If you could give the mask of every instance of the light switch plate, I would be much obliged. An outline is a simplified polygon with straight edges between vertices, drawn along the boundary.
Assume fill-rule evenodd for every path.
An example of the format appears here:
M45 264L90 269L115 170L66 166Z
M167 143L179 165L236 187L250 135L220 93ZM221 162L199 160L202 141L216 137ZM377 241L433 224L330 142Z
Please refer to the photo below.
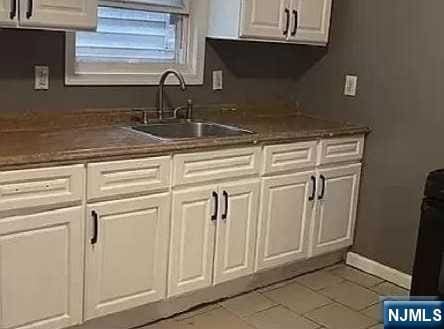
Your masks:
M47 66L35 66L35 87L34 85L35 90L48 90L49 88L49 67Z
M221 70L216 70L218 71L213 71L213 90L222 90L223 88L223 71Z
M345 81L344 94L346 96L352 96L352 97L356 96L357 90L358 77L355 75L346 75Z

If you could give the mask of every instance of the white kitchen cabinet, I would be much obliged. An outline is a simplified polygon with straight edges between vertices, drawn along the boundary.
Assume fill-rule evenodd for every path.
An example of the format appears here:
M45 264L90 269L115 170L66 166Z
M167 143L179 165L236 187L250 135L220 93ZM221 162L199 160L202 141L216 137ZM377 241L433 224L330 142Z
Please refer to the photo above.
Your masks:
M308 141L306 142L302 142L286 144L264 146L263 153L263 163L262 168L263 175L268 175L282 174L286 172L304 171L306 169L310 169L315 167L317 162L317 155L318 141Z
M97 22L97 10L98 0L1 0L0 11L0 25L8 27L15 26L27 28L51 29L74 30L90 30L95 29Z
M240 30L240 37L257 37L271 39L285 40L288 36L283 32L290 27L287 27L290 12L290 0L244 0L243 3Z
M17 26L18 22L18 8L16 0L0 0L0 26L7 27L13 27Z
M259 232L257 248L256 270L261 270L274 267L298 260L306 258L308 254L309 227L314 207L315 179L315 170L306 172L282 175L275 177L263 178L261 206L259 218Z
M0 304L0 329L58 329L79 324L82 320L84 221L83 207L75 207L30 215L5 218L0 221L0 289L1 293Z
M242 181L235 183L222 184L219 189L219 193L222 203L220 206L221 211L220 218L217 225L215 259L214 262L214 283L217 284L254 273L254 263L257 223L259 199L259 191L260 185L258 180L252 181Z
M26 27L48 28L61 29L94 29L97 24L97 0L20 0L20 25Z
M117 161L94 163L87 164L87 177L88 181L87 192L87 198L89 202L112 198L121 198L126 195L134 195L169 191L171 183L170 181L171 175L171 156L163 156L161 157L153 157L140 159Z
M85 320L124 310L163 299L166 293L167 266L169 235L170 193L164 193L129 199L91 204L87 206L87 213L92 223L91 231L87 240L85 278Z
M208 36L211 38L266 41L320 45L328 44L332 4L332 0L229 0L225 1L215 0L210 0L209 23L209 29Z
M310 256L314 256L338 250L352 245L358 200L359 187L361 171L361 163L326 169L320 169L318 176L318 191L316 211L312 227Z
M288 40L293 42L304 43L324 44L328 43L331 15L332 0L293 0L291 11L292 20L289 33L288 34Z
M230 179L239 177L259 175L261 162L261 147L243 147L245 148L226 149L213 151L182 154L178 154L174 156L173 186L196 184L199 183L211 182L217 180Z
M353 243L361 168L364 146L364 135L324 139L317 142L304 142L264 146L262 190L256 265L257 270L273 267L307 257L312 257L346 248ZM296 238L288 232L297 232ZM310 196L306 196L309 190Z
M338 138L324 139L320 141L318 154L319 154L317 165L321 166L349 162L358 162L362 160L364 150L365 138L362 134L361 136L355 136Z
M286 144L259 146L175 155L172 162L171 156L92 164L88 165L88 186L85 193L85 165L76 165L0 172L0 329L61 329L92 319L226 282L263 270L343 249L352 244L356 216L364 141L363 135ZM88 225L85 227L85 211Z
M217 192L217 186L206 186L173 193L172 211L171 232L168 296L170 297L202 288L211 286L212 282L213 259L214 245L214 236L216 228L217 217L216 213L218 200Z
M43 210L49 209L66 207L74 205L80 205L84 197L85 179L85 169L84 165L74 165L70 166L65 166L7 171L0 171L0 217L4 217L10 215L32 210L36 212Z
M170 257L168 297L170 297L217 284L253 273L254 269L254 259L258 201L259 201L259 181L255 179L217 185L213 185L173 192L172 227Z

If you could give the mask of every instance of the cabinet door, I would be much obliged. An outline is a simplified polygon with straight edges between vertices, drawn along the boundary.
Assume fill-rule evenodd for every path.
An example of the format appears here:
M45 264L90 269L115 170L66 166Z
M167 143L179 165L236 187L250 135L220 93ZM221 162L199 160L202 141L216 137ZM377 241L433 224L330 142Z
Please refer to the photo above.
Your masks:
M217 227L214 278L214 283L217 284L254 273L254 261L256 238L257 221L259 201L259 180L221 185L219 189L220 203L221 212Z
M0 328L29 329L56 329L72 326L80 323L82 318L83 270L84 219L83 208L77 207L31 215L5 218L0 221L0 290L1 294L0 303Z
M173 193L171 229L171 234L168 295L169 297L181 294L190 291L211 286L212 282L213 259L216 222L212 217L216 212L215 201L217 198L217 193L213 198L213 192L217 191L216 187L203 187Z
M328 43L330 24L332 0L293 0L291 13L292 21L289 36L289 40L303 43L324 44Z
M317 213L314 220L311 238L311 250L310 255L314 256L338 250L352 245L358 200L359 186L361 170L361 164L355 164L336 168L319 170L319 187Z
M169 216L170 198L168 193L117 201L113 201L94 204L87 207L91 222L97 219L97 241L94 245L87 237L86 260L85 318L88 319L124 310L163 299L166 293L166 280L169 228ZM98 215L94 219L93 211ZM89 236L95 236L92 231Z
M97 0L20 0L20 25L27 27L37 27L59 29L80 29L95 29L97 22Z
M246 37L264 39L271 39L284 40L288 37L284 32L289 25L290 13L290 0L243 0L242 5L242 11L240 31L240 37Z
M18 22L18 5L17 0L0 0L0 26L5 27L12 27L17 26Z
M311 201L313 193L314 171L307 172L268 178L264 178L262 184L262 197L260 213L258 247L256 265L257 270L273 267L290 262L305 258L308 250L308 231L313 209L313 201Z

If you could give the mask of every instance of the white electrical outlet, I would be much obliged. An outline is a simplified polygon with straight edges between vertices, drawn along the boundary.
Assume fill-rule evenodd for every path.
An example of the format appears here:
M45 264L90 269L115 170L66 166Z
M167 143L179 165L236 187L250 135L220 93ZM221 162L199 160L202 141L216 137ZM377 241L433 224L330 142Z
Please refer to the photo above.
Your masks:
M35 87L34 85L35 90L48 90L49 88L49 67L47 66L35 66Z
M347 96L352 96L352 97L356 96L357 92L357 88L358 78L356 75L346 75L345 82L344 95Z
M222 90L223 88L223 71L221 70L217 70L219 71L213 71L213 90Z

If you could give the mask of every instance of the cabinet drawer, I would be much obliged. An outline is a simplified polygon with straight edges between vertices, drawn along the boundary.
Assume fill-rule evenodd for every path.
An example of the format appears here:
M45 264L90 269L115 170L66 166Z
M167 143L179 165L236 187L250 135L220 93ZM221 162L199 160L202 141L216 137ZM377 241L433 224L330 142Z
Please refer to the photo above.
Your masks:
M46 168L0 172L0 211L16 210L46 206L63 205L63 204L79 202L83 199L85 169L83 165L70 166Z
M133 194L154 191L168 190L170 183L171 158L169 156L161 157L99 163L93 163L88 165L88 200L100 199L125 194Z
M320 144L319 157L318 164L320 165L343 162L350 161L357 161L361 160L363 156L364 144L364 136L355 136L353 137L321 140Z
M317 141L312 141L310 142L305 142L288 144L265 146L264 149L264 167L263 165L264 174L270 174L304 168L315 167L316 165L316 151Z
M245 148L226 150L185 154L179 154L174 157L174 185L182 185L210 181L220 179L230 178L251 175L258 175L260 171L260 147Z

